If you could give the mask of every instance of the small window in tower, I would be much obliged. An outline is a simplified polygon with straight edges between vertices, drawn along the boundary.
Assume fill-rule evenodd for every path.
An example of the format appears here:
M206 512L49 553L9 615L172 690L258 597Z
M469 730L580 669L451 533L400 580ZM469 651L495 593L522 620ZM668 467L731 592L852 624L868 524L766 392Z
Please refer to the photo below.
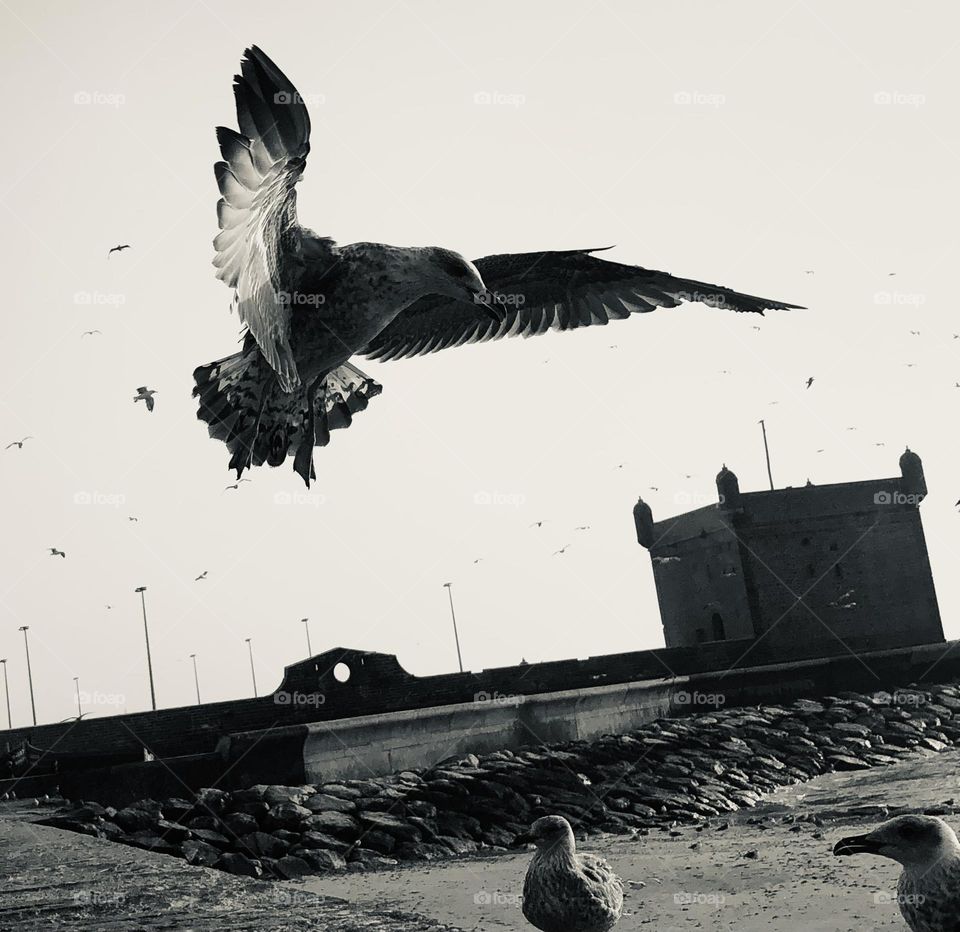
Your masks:
M804 546L809 546L810 544L810 538L806 537L804 537L801 541L801 545Z
M725 640L725 630L722 617L718 612L714 612L711 620L713 640L716 641L720 641Z

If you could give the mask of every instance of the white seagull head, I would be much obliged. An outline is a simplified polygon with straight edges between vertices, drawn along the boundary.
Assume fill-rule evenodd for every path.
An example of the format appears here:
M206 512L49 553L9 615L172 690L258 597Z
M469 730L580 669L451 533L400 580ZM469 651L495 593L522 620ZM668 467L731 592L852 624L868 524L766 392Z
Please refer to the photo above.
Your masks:
M515 838L515 844L524 844L533 843L541 853L548 854L572 853L575 849L575 838L570 824L564 817L557 815L550 815L536 819L526 833L522 833Z
M441 247L422 247L416 250L420 261L423 284L429 287L431 292L469 303L482 304L494 319L502 322L505 317L503 304L499 297L488 290L476 266L457 252Z
M929 868L942 860L960 855L960 842L952 828L939 818L925 815L902 815L885 822L867 834L842 838L834 848L834 854L840 856L862 853L869 853L893 859L908 868Z

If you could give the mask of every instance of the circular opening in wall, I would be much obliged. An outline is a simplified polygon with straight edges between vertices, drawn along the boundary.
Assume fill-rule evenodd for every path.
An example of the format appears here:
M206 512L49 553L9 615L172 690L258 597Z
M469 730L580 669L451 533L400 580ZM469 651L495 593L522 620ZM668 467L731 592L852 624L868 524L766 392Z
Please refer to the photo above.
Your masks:
M334 677L338 682L343 683L347 682L350 678L351 672L350 668L347 664L340 662L335 665L333 672Z

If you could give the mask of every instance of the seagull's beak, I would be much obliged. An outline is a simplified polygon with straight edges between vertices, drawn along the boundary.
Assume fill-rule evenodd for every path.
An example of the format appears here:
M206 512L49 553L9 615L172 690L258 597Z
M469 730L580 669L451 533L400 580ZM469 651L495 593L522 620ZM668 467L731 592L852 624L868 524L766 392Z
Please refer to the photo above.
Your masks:
M837 856L846 856L861 853L879 854L882 845L868 834L866 835L852 836L844 838L837 842L833 850L833 854Z
M485 310L488 316L498 323L503 323L506 319L506 309L496 298L495 294L484 287L481 291L471 292L471 298L474 303L482 306Z

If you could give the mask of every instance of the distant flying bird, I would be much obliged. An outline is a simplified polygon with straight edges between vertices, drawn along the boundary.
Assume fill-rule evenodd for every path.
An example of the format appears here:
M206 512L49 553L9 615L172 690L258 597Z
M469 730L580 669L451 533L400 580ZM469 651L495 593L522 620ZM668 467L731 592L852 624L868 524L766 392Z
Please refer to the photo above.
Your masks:
M773 402L769 402L769 405L774 406L779 404L781 402L777 401L771 401Z
M142 386L137 389L137 394L132 398L136 402L141 400L145 401L146 405L148 411L153 412L155 403L152 395L157 394L156 390L149 389L145 386Z
M813 270L805 270L804 274L811 275L815 274L815 271Z
M123 244L111 248L108 252L108 259L112 253L117 252L119 253L123 250L131 248L130 244Z
M90 330L82 332L81 337L82 338L89 335L102 335L102 331L98 329L93 329L95 330Z
M885 442L876 442L875 441L874 446L879 447L883 447L885 446Z
M580 526L573 529L576 531L583 531L591 529L591 526Z
M656 487L652 486L647 488L649 488L649 490L655 491L659 491L659 487Z
M56 548L52 547L48 549L50 555L59 556L65 559L66 555L65 552Z
M845 428L848 431L856 431L858 427L854 426L849 426Z
M915 363L907 363L904 365L909 368L916 367L917 364Z
M222 198L218 204L219 234L214 241L217 276L234 291L233 303L248 331L242 351L194 370L200 417L231 452L229 465L240 476L245 469L265 463L278 467L292 454L294 469L308 485L314 476L313 447L327 445L332 429L345 427L382 387L350 363L354 354L387 361L518 334L526 336L593 325L691 301L743 312L792 309L792 305L656 271L599 259L592 249L493 255L472 262L443 247L405 248L371 242L342 246L299 225L294 187L303 173L310 146L310 121L304 101L292 83L258 47L246 49L234 87L239 132L221 127L216 130L223 159L214 166Z
M752 329L753 329L757 331L761 330L761 327L757 325L753 325Z
M960 925L960 843L953 829L939 818L926 815L900 815L883 823L868 833L841 839L832 850L835 856L847 856L864 853L885 857L899 862L903 869L897 885L897 895L889 898L897 903L904 920L912 932L955 932Z
M822 453L826 451L822 448L817 450L816 449L816 453Z
M108 604L104 607L108 610L112 610L112 606Z
M482 560L482 558L478 558L473 560L473 564L475 565L481 562Z
M251 482L252 480L245 478L241 478L235 483L229 485L225 487L223 491L232 490L239 490L239 484L245 482Z
M915 335L919 336L920 335L920 331L916 330L910 330L911 335Z
M545 523L544 520L534 521L531 525L529 525L530 528L535 527L540 528Z
M554 552L553 555L560 555L564 554L571 545L567 544L557 551Z
M208 572L208 571L204 570L199 576L195 578L195 581L198 581L205 580L207 576Z
M809 389L815 381L814 377L809 377L806 382L806 388Z
M133 522L139 522L139 518L134 516L128 516L128 521Z
M894 272L889 272L888 275L889 276L891 277L896 275L898 273Z
M589 853L577 853L572 828L563 816L549 815L536 820L528 832L517 836L514 844L535 843L537 850L528 866L523 885L522 910L524 917L536 928L545 932L610 932L619 920L623 909L623 884L604 859Z
M8 444L5 449L9 449L15 446L19 449L22 449L23 445L26 441L30 439L35 439L31 436L26 436L20 440L16 440Z

